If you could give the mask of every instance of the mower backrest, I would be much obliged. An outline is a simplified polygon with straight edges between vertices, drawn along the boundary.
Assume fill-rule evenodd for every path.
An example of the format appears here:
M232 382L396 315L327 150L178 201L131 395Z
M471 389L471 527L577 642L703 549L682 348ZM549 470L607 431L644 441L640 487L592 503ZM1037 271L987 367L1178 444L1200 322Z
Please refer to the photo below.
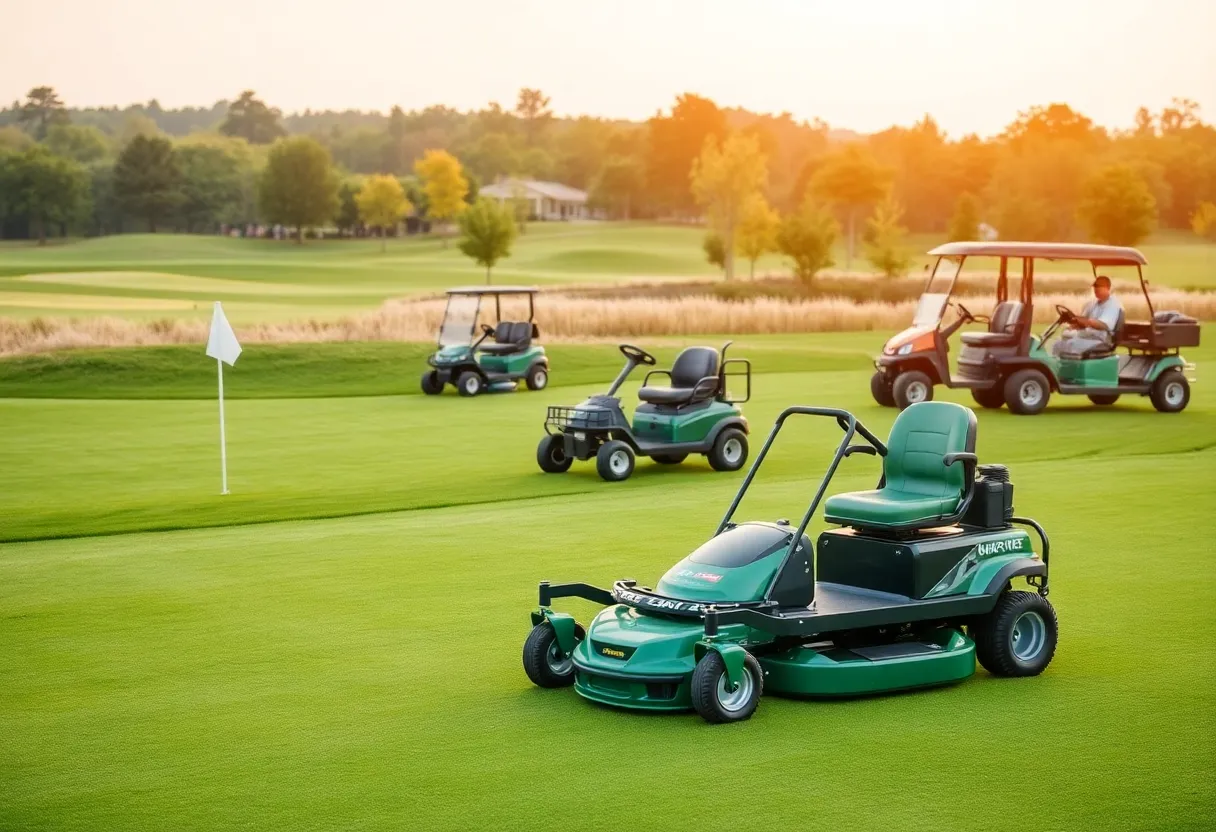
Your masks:
M1023 303L1015 301L1007 301L998 304L993 311L990 321L989 331L993 333L1015 334L1021 321L1023 310Z
M677 357L671 369L671 382L673 388L693 388L703 378L717 376L719 368L719 355L716 349L709 347L690 347L683 350Z
M963 494L966 486L963 464L945 465L944 458L947 453L974 452L977 426L976 417L969 408L951 402L921 402L910 406L899 414L892 428L888 442L888 452L884 460L885 487L902 492L932 497L946 497Z

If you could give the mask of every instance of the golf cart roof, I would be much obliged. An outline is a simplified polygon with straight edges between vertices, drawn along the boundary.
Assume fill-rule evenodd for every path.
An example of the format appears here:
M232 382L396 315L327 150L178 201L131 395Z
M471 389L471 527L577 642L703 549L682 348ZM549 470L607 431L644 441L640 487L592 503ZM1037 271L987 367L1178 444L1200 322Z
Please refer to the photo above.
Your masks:
M1143 254L1135 248L1127 247L1087 244L1024 242L953 242L940 245L927 253L932 256L954 257L965 256L1036 258L1051 260L1071 260L1088 261L1096 266L1145 265L1147 261Z
M468 287L457 287L446 290L447 295L494 295L535 294L539 291L536 287L514 286L470 286Z

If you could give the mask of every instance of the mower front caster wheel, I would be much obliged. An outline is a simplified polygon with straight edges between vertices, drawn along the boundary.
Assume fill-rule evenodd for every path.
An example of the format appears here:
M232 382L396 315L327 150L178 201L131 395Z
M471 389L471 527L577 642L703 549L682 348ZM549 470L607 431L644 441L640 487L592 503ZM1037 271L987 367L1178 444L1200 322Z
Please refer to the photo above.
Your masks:
M476 396L484 390L486 384L478 373L471 371L465 371L458 376L457 384L457 388L460 395L468 397Z
M730 683L722 657L716 650L709 650L697 664L691 678L690 691L693 707L700 716L708 722L717 724L747 720L753 714L759 703L763 690L763 672L757 659L749 653L745 656L742 678L734 686Z
M442 393L444 385L436 371L430 371L423 374L421 378L421 389L424 394L429 395L437 395Z
M635 455L631 447L625 442L618 440L611 440L601 445L596 454L596 466L598 474L606 481L613 482L625 480L632 474L635 464Z
M974 622L969 629L975 643L976 657L980 664L993 675L1008 677L1036 676L1045 670L1054 655L1058 638L1058 623L1054 609L1048 600L1035 592L1023 591L1006 591L1000 596L994 609Z
M575 672L572 657L564 655L560 648L553 626L546 620L533 627L525 641L523 649L523 665L528 678L539 687L550 688L558 688L573 685Z
M565 454L563 438L559 435L546 435L540 442L537 449L537 462L542 471L549 473L564 473L571 467L573 459Z
M746 462L748 455L748 443L746 435L740 430L736 428L726 428L717 437L707 457L709 463L714 470L721 472L735 471L741 468Z

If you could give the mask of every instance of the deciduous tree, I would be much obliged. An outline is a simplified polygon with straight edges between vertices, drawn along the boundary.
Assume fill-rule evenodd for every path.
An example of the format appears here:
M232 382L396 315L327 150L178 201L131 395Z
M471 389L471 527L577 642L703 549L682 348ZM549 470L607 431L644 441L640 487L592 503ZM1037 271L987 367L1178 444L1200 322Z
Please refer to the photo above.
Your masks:
M702 248L708 262L719 269L724 269L726 261L726 248L723 238L720 233L713 231L709 231L705 236L702 242Z
M181 171L171 143L167 138L138 135L124 147L117 160L114 171L114 190L120 205L126 213L143 218L147 222L148 230L155 233L159 224L168 218L179 205L181 198Z
M1198 205L1191 218L1191 227L1195 234L1212 242L1216 242L1216 204L1204 200Z
M1091 238L1097 242L1114 245L1135 245L1149 235L1156 226L1157 216L1157 203L1146 183L1130 165L1116 164L1099 171L1086 183L1077 216L1086 227Z
M724 274L727 281L734 277L734 252L736 245L736 234L743 205L752 196L759 193L767 178L766 160L755 137L734 133L720 147L716 139L708 139L700 157L695 161L691 173L692 192L697 202L706 209L711 225L722 237L725 250Z
M791 259L795 277L808 288L817 272L833 264L831 252L839 233L839 226L832 214L808 198L798 210L787 215L782 219L777 236L777 249Z
M977 239L980 218L978 203L973 195L969 193L963 193L956 201L953 214L951 218L948 230L948 241L972 241Z
M356 198L360 217L366 225L379 228L382 242L382 253L385 249L388 229L396 227L411 208L400 183L396 178L386 175L377 175L368 178L364 183Z
M65 123L52 125L48 131L45 142L48 148L54 153L84 165L88 165L108 157L112 152L110 140L101 131L94 127Z
M854 142L827 157L811 181L811 190L818 199L834 206L845 218L847 242L846 270L850 270L855 251L856 221L884 196L889 188L890 172L879 164L864 145Z
M749 261L749 278L754 279L755 262L766 253L776 250L776 238L780 223L780 218L777 212L769 206L762 194L755 193L745 201L741 210L737 241L738 250Z
M186 232L192 232L207 229L213 230L222 223L238 222L241 218L242 184L240 161L222 146L191 143L175 148L176 160L181 173L180 202L179 209Z
M37 238L40 246L46 242L46 226L51 223L67 224L80 216L87 206L89 187L87 174L81 166L70 160L53 154L44 147L35 145L19 154L6 154L3 161L5 169L0 186L8 215L25 216L28 222L31 234Z
M708 138L723 138L727 132L726 117L713 101L693 94L685 94L678 97L670 116L657 115L649 120L647 128L646 175L649 197L660 210L677 214L692 215L695 204L691 194L689 177L693 163L701 153Z
M592 186L589 198L593 205L606 211L612 218L630 220L634 206L639 205L644 198L645 184L645 176L642 166L635 158L623 156L614 156L609 158L599 172Z
M905 274L913 259L907 245L907 229L902 224L903 210L893 198L889 197L878 205L873 216L868 220L864 240L866 259L886 277L895 277Z
M461 252L486 268L486 284L491 284L491 268L500 260L509 256L512 244L516 236L516 228L511 209L490 199L479 199L459 216L461 236L458 246Z
M281 114L279 110L269 107L257 97L252 90L246 90L229 106L227 114L219 129L225 135L242 137L252 144L268 144L285 135L285 131L280 122Z
M429 150L415 164L415 173L421 178L426 196L428 217L436 223L447 224L467 207L465 197L469 190L469 183L463 173L460 162L448 152L441 150ZM445 235L442 242L446 248L447 240Z
M305 228L321 226L333 220L338 208L338 178L333 169L328 150L311 137L297 136L280 139L270 148L265 168L260 179L259 204L265 220L297 228L297 243L302 243Z
M550 98L546 96L538 89L522 88L519 92L517 100L516 112L523 122L525 134L530 147L536 147L552 120L553 116L552 112L549 108Z

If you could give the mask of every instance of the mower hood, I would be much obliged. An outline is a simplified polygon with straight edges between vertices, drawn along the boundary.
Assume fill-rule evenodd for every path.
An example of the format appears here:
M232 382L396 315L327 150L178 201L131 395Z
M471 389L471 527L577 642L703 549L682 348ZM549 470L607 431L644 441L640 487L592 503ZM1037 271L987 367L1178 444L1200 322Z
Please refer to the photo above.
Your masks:
M789 526L762 522L747 522L727 529L705 543L670 569L657 584L655 593L670 598L708 603L740 603L761 601L770 586L793 537L793 531Z

